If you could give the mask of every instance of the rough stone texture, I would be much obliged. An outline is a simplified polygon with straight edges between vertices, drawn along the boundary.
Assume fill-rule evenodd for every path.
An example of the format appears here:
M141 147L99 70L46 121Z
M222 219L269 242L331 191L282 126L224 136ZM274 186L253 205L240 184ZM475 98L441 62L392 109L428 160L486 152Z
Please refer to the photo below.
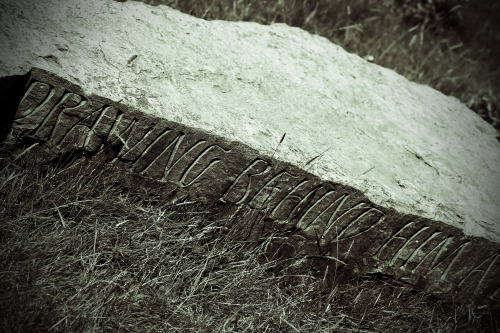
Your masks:
M230 216L248 219L247 236L253 239L273 233L292 234L286 248L291 256L319 255L333 258L359 272L381 272L436 293L448 293L497 305L500 300L499 274L500 147L494 129L454 99L446 97L431 88L411 83L393 72L370 64L323 39L284 25L262 26L252 23L204 22L165 7L152 7L139 3L120 3L109 1L7 1L0 2L0 77L26 74L35 66L51 72L33 70L19 108L3 118L14 125L10 138L27 138L60 153L77 150L91 156L122 164L127 169L164 182L168 188L224 206ZM12 105L9 93L1 94Z

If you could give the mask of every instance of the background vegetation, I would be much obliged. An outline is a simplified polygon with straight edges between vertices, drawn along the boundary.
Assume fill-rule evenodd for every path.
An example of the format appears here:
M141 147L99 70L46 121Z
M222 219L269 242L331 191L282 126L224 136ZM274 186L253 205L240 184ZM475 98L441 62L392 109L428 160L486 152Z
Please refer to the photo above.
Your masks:
M264 24L285 23L325 37L349 51L370 59L382 66L393 69L413 81L429 85L442 92L456 97L500 130L500 31L498 27L500 20L500 2L491 0L269 0L141 0L152 5L167 5L197 17L209 20L254 21Z
M272 234L258 246L249 247L238 239L238 225L231 225L195 202L167 203L161 184L123 173L109 165L100 165L81 160L66 167L62 162L44 164L37 160L39 155L29 153L15 160L11 152L3 150L0 155L0 300L0 332L373 332L498 332L498 317L485 308L441 300L393 281L371 276L347 278L341 274L328 275L314 270L298 272L286 269L290 262L273 257L266 247L272 240Z

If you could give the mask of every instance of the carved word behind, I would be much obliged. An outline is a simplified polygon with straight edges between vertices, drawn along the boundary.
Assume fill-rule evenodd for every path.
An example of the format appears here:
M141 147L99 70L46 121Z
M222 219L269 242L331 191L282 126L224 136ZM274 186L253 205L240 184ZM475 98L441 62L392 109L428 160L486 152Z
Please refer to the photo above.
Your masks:
M350 199L351 195L344 192L341 186L337 189L321 184L319 181L301 177L286 170L281 170L274 173L270 163L264 160L257 158L248 165L236 178L221 197L221 201L233 203L239 205L245 204L252 209L266 212L268 217L275 220L288 221L295 221L294 227L309 233L317 233L322 245L335 241L354 238L363 234L382 221L385 215L382 211L358 199Z
M439 222L405 216L373 204L358 191L346 186L323 181L299 168L267 158L262 158L258 152L235 143L224 143L203 132L195 131L166 120L130 111L124 106L100 97L85 97L77 86L43 71L35 69L15 116L12 132L14 136L31 138L44 143L55 152L83 151L87 155L98 157L108 161L120 161L132 171L154 179L172 183L181 188L194 188L214 203L218 200L230 206L242 208L248 212L249 235L262 236L273 224L301 232L311 253L355 260L368 270L382 271L413 284L417 284L434 290L457 291L467 296L486 298L496 302L500 301L500 253L497 245L487 241L467 238L457 229Z

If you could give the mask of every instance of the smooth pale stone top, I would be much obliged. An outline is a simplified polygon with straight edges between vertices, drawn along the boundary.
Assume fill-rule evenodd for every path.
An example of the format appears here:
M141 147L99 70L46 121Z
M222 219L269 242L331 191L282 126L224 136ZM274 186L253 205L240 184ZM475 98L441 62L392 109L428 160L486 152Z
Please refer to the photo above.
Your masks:
M203 21L164 6L153 7L139 2L121 3L109 0L57 0L35 1L5 0L0 3L0 76L23 74L34 66L48 70L82 86L87 92L121 101L135 108L247 144L263 153L302 167L313 158L318 157L305 168L324 179L351 185L361 190L374 202L400 211L442 221L463 229L465 233L500 242L500 146L494 129L458 101L426 86L415 84L392 71L367 62L323 38L282 24L267 26L244 22ZM284 133L287 137L277 147Z

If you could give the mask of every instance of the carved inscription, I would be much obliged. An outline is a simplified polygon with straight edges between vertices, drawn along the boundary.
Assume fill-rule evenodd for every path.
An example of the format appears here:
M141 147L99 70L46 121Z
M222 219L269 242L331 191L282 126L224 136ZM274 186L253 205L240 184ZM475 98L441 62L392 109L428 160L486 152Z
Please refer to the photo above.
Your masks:
M230 202L239 205L246 202L248 197L249 197L253 191L255 194L256 183L265 175L269 172L270 168L269 163L261 159L256 159L245 168L236 178L222 196L221 199L224 202Z
M51 85L40 82L33 82L28 88L23 98L20 103L14 124L14 129L20 129L24 132L32 131L41 126L42 123L56 103L63 95L65 90L60 87L52 87Z
M317 185L313 182L305 178L292 187L290 191L281 198L271 213L272 217L283 220L294 220L310 202L315 194L321 187L321 185Z
M474 288L474 292L476 295L480 294L482 290L485 286L485 282L489 279L493 278L496 281L499 277L496 275L491 275L492 271L500 256L500 253L495 253L481 262L471 270L470 270L466 276L462 278L458 284L459 287L463 287L467 286L468 281L471 284L468 286ZM498 293L500 288L497 288L490 296L491 299L498 299Z
M358 237L383 221L385 213L379 209L372 207L366 202L361 201L335 189L326 187L320 183L296 175L286 170L274 171L270 163L261 159L256 159L245 167L220 198L222 202L240 205L245 204L252 209L266 212L268 218L283 221L288 221L293 227L318 236L322 245L330 244L333 240L339 241Z
M307 210L299 220L297 226L307 231L314 226L323 244L341 240L350 239L359 236L374 227L375 225L383 220L385 213L378 209L371 207L365 202L360 202L349 200L350 194L344 193L339 195L334 191L328 191Z
M16 114L13 131L36 138L54 147L54 151L66 151L82 149L86 154L96 154L108 147L118 147L115 152L115 157L125 162L129 162L132 171L141 173L154 179L177 182L181 187L189 187L215 168L231 150L169 127L167 122L156 119L132 117L114 106L97 99L90 100L79 94L41 82L33 81L29 86Z
M381 260L386 260L392 265L397 265L404 270L409 270L413 273L418 272L422 277L439 268L441 273L440 278L444 280L447 276L452 268L460 258L461 253L470 245L469 241L458 243L454 236L446 235L439 231L430 231L430 226L420 225L413 221L409 221L387 239L374 255Z
M344 261L352 259L364 267L364 272L381 271L408 282L433 290L454 290L465 297L476 297L500 303L500 251L497 245L487 241L467 238L457 229L439 222L405 216L372 203L358 191L347 186L325 182L301 169L263 156L252 150L236 148L236 144L222 144L207 133L201 133L168 121L131 111L119 104L100 97L85 97L75 85L40 70L35 70L17 110L12 129L13 136L34 139L49 147L56 153L79 151L90 157L124 165L129 170L160 181L172 183L177 188L197 191L214 202L218 201L229 208L229 215L246 222L244 234L250 239L258 239L277 232L289 231L300 234L301 244L310 254L334 257Z
M273 230L265 225L274 220L283 221L296 230L302 230L317 245L318 254L332 256L342 260L362 256L368 256L380 263L377 267L390 267L395 276L409 282L431 285L436 281L441 281L437 285L449 285L450 291L454 288L465 294L485 295L491 299L498 300L499 288L493 277L500 272L499 254L482 259L481 263L473 267L468 259L468 255L474 251L471 240L432 227L420 220L411 220L405 223L394 223L397 217L388 215L381 209L347 191L342 187L314 181L290 170L278 169L268 161L258 158L245 165L220 197L220 201L248 207L244 219L249 221L248 238L252 235L262 235L267 230Z

